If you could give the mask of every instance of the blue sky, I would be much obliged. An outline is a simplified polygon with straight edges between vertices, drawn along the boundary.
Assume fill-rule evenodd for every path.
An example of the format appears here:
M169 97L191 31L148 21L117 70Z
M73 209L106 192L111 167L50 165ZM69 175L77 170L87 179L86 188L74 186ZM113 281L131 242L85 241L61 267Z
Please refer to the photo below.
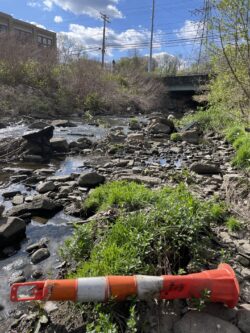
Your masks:
M99 11L109 15L111 23L108 24L107 37L107 59L114 59L132 54L136 48L140 54L144 55L148 53L148 46L152 4L152 0L40 0L0 0L0 11L8 13L16 18L42 25L43 26L58 33L59 39L63 36L69 41L73 41L75 49L84 47L89 55L93 57L99 58L102 36L102 22L99 18ZM195 52L199 46L193 43L192 38L199 36L200 32L200 25L197 23L200 18L192 13L197 9L202 8L203 0L155 0L156 4L155 22L154 53L156 55L166 53L182 57L187 61L193 60Z

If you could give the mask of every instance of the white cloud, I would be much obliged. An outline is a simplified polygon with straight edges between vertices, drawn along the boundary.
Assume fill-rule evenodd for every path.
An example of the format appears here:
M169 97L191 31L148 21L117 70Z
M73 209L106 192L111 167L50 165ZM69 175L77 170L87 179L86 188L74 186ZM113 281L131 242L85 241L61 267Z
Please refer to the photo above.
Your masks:
M54 18L54 22L57 23L62 23L63 22L63 18L60 16L55 16Z
M178 38L190 39L202 36L203 24L204 23L196 21L186 20L183 27L177 30L174 30Z
M47 28L43 25L33 21L30 21L32 22L28 22L40 28L45 29Z
M31 1L27 2L27 4L28 6L33 8L40 7L41 7L41 4L39 2L32 0L34 1Z
M92 17L96 18L100 17L100 12L104 13L112 18L122 18L123 15L120 10L116 7L120 0L44 0L43 2L45 6L50 10L54 4L60 7L65 11L69 11L77 15L82 14L86 14Z
M63 32L59 33L59 37L66 37L70 44L75 44L77 48L82 48L86 50L91 53L93 49L99 52L102 45L103 31L103 27L86 27L81 25L75 24L70 24L69 28L69 32ZM135 49L136 45L146 44L149 43L150 32L147 30L142 31L138 31L134 29L129 29L121 33L117 33L113 30L108 28L106 34L107 40L106 44L107 46L107 54L111 55L113 49L124 50Z
M48 11L51 11L53 6L53 1L51 0L44 0L43 3L44 5L44 9Z

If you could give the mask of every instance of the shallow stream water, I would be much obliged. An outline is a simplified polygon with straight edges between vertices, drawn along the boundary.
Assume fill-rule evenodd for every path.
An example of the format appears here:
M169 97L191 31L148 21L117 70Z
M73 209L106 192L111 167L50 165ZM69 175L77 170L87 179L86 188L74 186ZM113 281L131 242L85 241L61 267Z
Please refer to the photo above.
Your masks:
M15 254L5 259L0 259L0 304L5 308L0 313L0 327L1 325L1 320L7 317L9 312L16 305L9 302L9 297L10 289L9 280L13 273L22 271L24 276L29 280L32 272L37 268L45 273L45 278L51 278L55 276L57 267L59 263L58 254L57 256L58 249L66 238L72 233L72 227L67 223L78 219L64 214L62 210L45 224L39 223L33 220L27 225L26 232L26 239L24 239L16 250ZM86 169L84 162L85 158L82 156L68 156L62 161L54 161L47 165L16 163L9 165L0 166L1 170L0 179L0 204L4 204L7 210L12 207L11 200L4 200L2 193L10 191L19 191L28 195L32 195L37 192L31 187L27 187L21 183L10 183L10 176L16 175L20 174L20 169L30 169L33 171L40 168L50 168L54 170L53 175L69 175L73 173L79 173ZM56 127L54 131L54 137L64 137L69 143L75 141L79 138L84 136L90 138L93 142L105 138L108 132L108 127L117 126L122 126L127 133L129 118L100 117L99 120L100 126L83 124L77 121L77 127L61 128ZM26 251L27 246L38 241L45 237L49 239L48 248L50 252L50 257L36 265L31 264L30 260ZM30 130L26 124L14 124L4 129L0 129L0 140L9 137L17 138L22 136L26 132ZM12 168L11 171L3 171L5 167Z

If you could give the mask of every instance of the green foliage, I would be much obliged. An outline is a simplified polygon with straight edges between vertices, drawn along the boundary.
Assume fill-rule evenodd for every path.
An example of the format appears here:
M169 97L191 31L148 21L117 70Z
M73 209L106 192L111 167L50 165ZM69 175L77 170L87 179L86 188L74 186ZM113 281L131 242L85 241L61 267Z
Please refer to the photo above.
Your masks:
M110 275L125 275L140 274L157 275L164 274L167 268L171 269L173 273L184 272L190 259L198 265L206 265L206 258L204 254L210 241L210 224L215 223L224 217L226 208L213 201L203 202L192 195L182 183L176 188L165 187L157 190L151 190L142 185L131 182L117 181L105 184L91 191L84 205L85 209L91 209L93 213L99 211L116 207L119 211L118 217L113 221L101 220L78 226L72 236L66 242L61 251L65 258L72 261L76 261L76 272L72 273L69 277L84 277ZM115 308L105 306L106 310L99 306L88 305L87 326L87 332L116 332L117 326L117 317ZM126 323L126 333L136 333L138 320L133 300L129 300L129 314L124 319Z
M173 270L178 270L183 257L188 255L194 258L199 258L203 245L201 247L201 233L206 231L211 222L219 221L224 216L225 208L214 202L201 202L188 192L183 184L174 189L166 188L155 191L148 189L144 186L131 182L112 182L99 187L91 192L84 205L85 209L95 212L115 207L121 210L120 216L113 222L107 225L99 225L95 222L77 227L73 237L67 240L64 252L80 264L76 276L91 276L113 274L133 274L137 273L152 274L160 274L159 263L165 261L166 255L169 259ZM142 209L147 207L147 213L143 210L128 213L128 211Z
M233 165L237 167L242 168L249 169L250 167L250 133L246 132L243 127L239 127L235 126L237 127L232 127L227 133L226 139L231 143L232 143L234 148L235 148L236 152L235 156L233 160Z
M91 93L87 95L84 102L84 107L89 111L95 112L101 109L102 105L102 103L99 95L97 94L99 93Z
M171 140L175 142L182 141L181 135L178 133L172 133L170 137L170 141Z
M90 211L94 213L98 211L105 210L112 207L115 208L120 208L131 211L147 207L148 204L154 200L154 196L151 190L142 185L132 182L129 183L125 181L115 181L99 187L93 190L88 198L84 201L83 206L83 212L86 213Z
M226 225L229 231L233 232L235 231L239 231L241 228L241 224L238 220L233 217L231 217L226 221Z

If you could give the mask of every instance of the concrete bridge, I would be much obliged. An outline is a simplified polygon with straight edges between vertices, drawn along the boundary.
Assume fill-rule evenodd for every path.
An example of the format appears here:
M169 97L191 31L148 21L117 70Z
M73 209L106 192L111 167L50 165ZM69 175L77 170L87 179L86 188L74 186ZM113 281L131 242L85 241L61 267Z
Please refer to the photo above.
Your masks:
M209 75L207 74L194 74L192 75L187 75L171 76L167 76L163 78L164 85L165 84L168 88L169 92L196 92L204 89L204 85L209 82Z

